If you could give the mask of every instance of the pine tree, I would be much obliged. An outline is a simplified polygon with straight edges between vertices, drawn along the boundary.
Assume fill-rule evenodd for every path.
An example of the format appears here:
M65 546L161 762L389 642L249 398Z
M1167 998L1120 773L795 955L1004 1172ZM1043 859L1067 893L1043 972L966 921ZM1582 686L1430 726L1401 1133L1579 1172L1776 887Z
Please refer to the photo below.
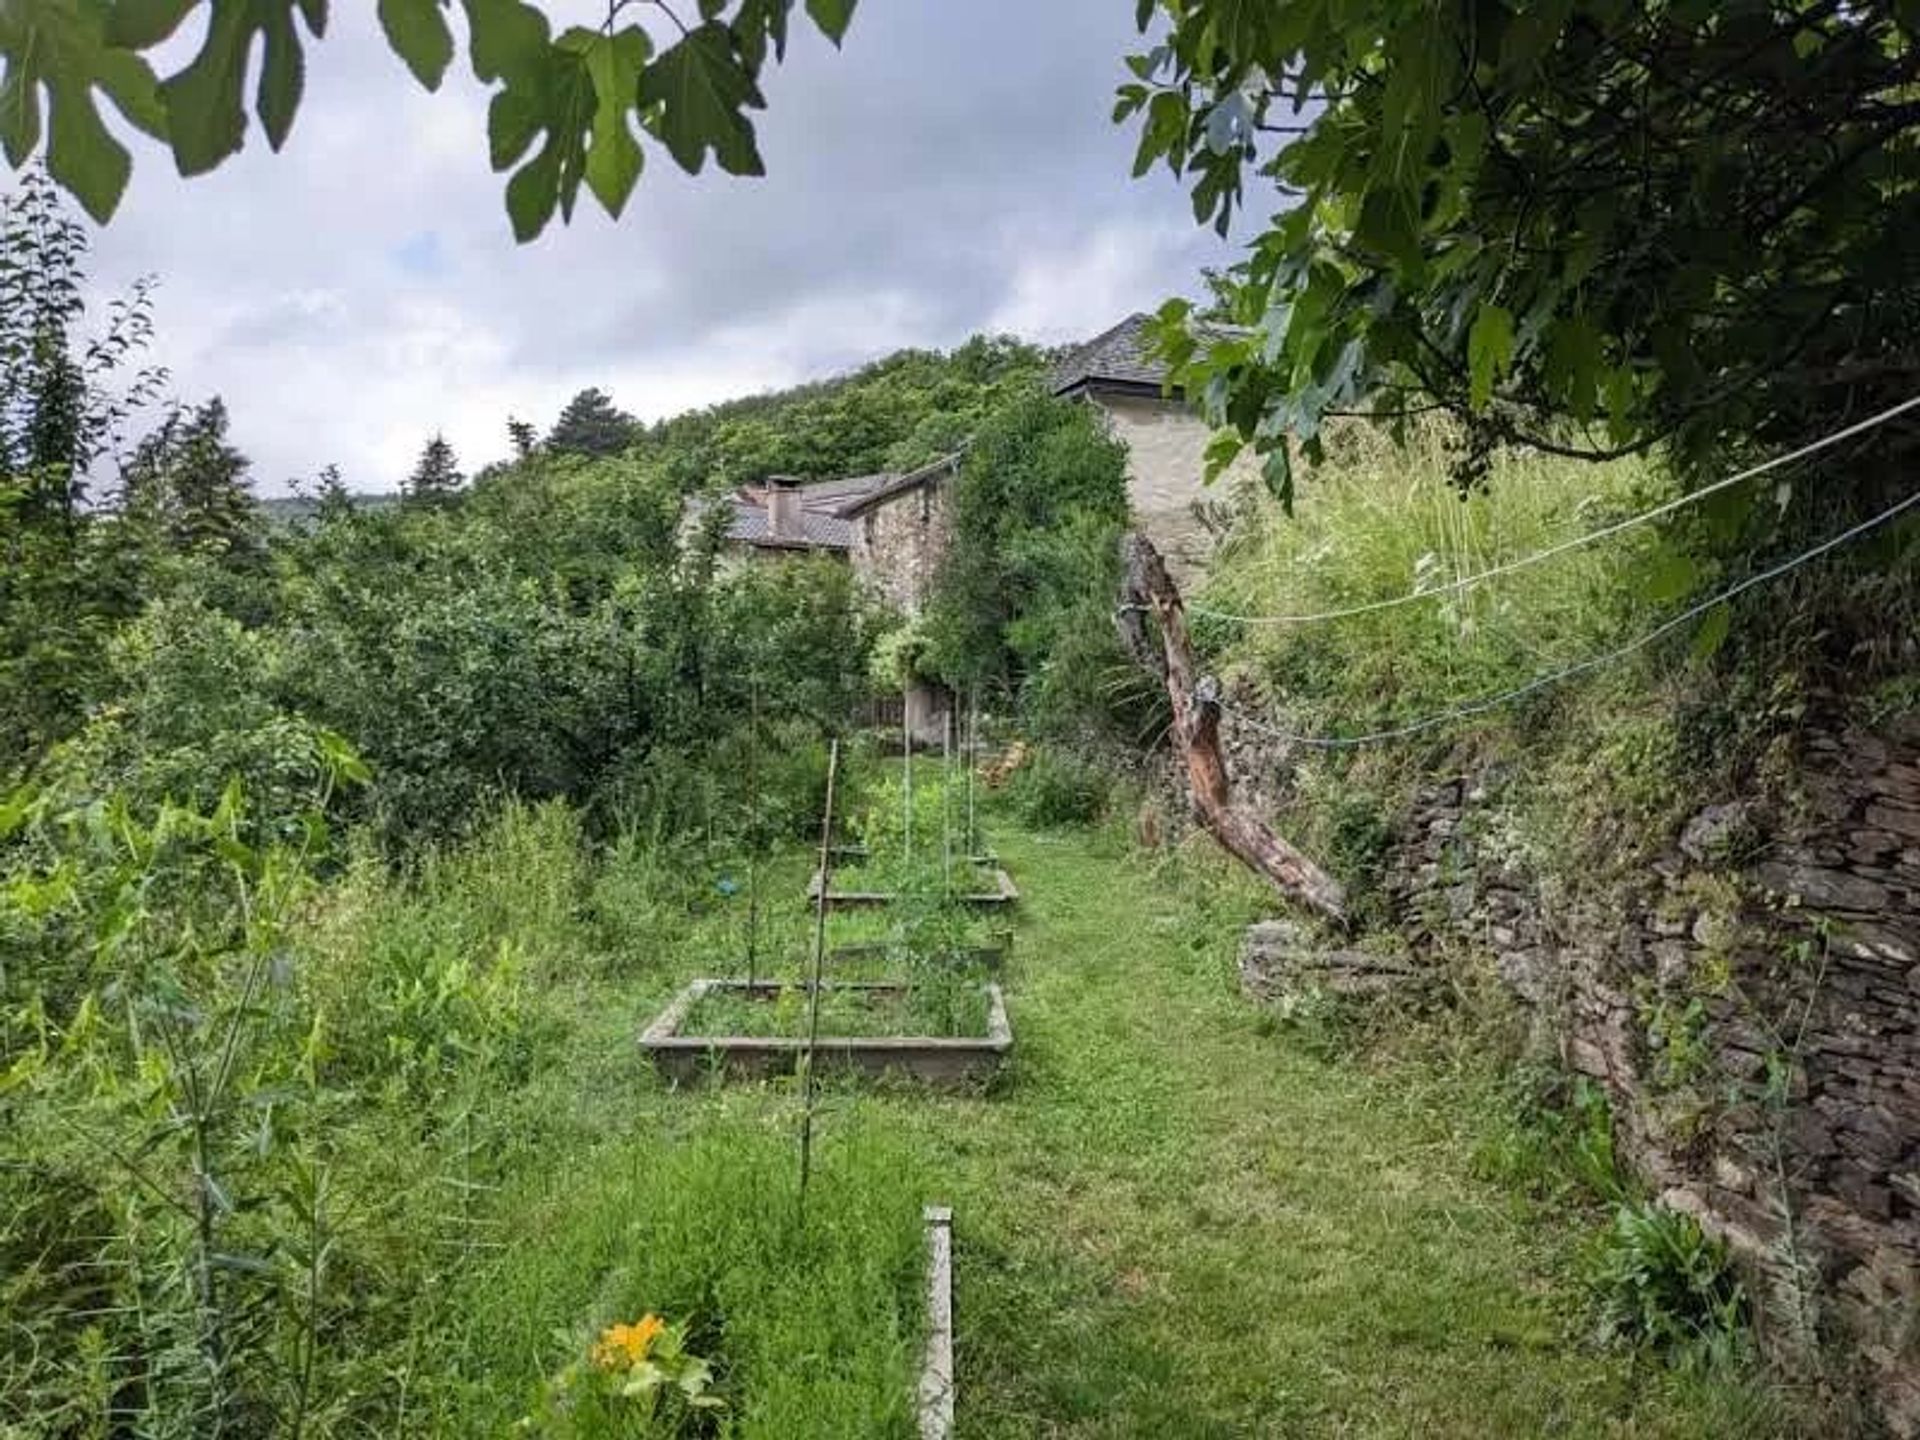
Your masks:
M530 422L511 416L507 422L507 428L516 459L523 460L529 458L538 442L536 429Z
M551 451L600 457L621 453L631 443L637 422L629 415L615 407L610 397L596 388L589 388L576 395L563 410L548 438L547 445Z
M442 434L437 433L426 445L412 474L402 487L403 496L412 504L441 504L450 500L457 494L464 480L452 447Z
M153 523L168 546L175 550L228 556L255 551L259 537L259 516L247 475L251 462L227 440L229 416L223 401L217 396L192 411L174 408L155 430L142 439L122 472L122 509L131 517Z

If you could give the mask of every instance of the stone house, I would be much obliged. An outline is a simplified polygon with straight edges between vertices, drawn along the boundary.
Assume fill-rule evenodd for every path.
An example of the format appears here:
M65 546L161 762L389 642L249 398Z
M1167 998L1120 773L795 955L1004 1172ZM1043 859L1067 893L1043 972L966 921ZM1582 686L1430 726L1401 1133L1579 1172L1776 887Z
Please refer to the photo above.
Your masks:
M739 486L719 501L728 509L721 554L735 563L799 553L821 554L844 560L867 586L909 619L923 612L951 535L951 488L961 457L953 453L910 471L810 482L775 475L756 485ZM904 714L886 707L880 723L909 725L919 744L939 745L952 707L952 697L944 687L917 683L899 702ZM704 507L694 507L689 516L704 515Z
M816 481L777 476L732 490L719 501L728 511L721 554L736 560L799 553L822 554L846 560L865 583L908 618L923 611L951 536L950 491L961 457L954 453L911 471ZM690 508L691 517L705 516L705 504Z
M1169 386L1166 364L1150 355L1147 343L1150 316L1137 312L1067 354L1053 369L1049 383L1053 395L1094 405L1102 412L1110 432L1128 451L1127 497L1138 525L1162 553L1176 579L1190 579L1206 567L1230 497L1240 484L1258 481L1258 465L1245 453L1211 486L1205 484L1205 451L1213 432L1178 386Z

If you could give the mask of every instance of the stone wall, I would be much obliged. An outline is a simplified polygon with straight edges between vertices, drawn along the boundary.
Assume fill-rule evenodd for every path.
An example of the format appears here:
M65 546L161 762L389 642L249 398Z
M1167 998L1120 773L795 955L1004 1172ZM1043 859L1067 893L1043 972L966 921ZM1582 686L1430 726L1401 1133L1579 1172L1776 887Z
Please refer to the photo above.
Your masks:
M1763 1338L1785 1358L1800 1350L1814 1325L1858 1354L1895 1434L1920 1435L1920 715L1869 729L1842 716L1804 729L1794 770L1798 790L1781 800L1731 794L1700 810L1638 882L1598 897L1558 877L1529 875L1500 845L1505 784L1497 773L1436 777L1401 816L1384 877L1391 922L1416 962L1436 966L1469 958L1492 965L1534 1016L1537 1040L1611 1093L1622 1152L1665 1203L1694 1213L1744 1259L1762 1307ZM1228 722L1225 738L1235 771L1267 805L1286 761L1258 736Z
M855 519L851 559L856 572L893 605L909 616L919 614L930 595L940 561L951 541L951 476L942 476L915 487L879 504Z
M1163 554L1177 580L1191 578L1204 568L1214 545L1214 532L1201 515L1223 505L1237 483L1257 479L1257 467L1245 454L1212 485L1205 484L1205 451L1212 434L1200 416L1179 400L1101 394L1095 402L1106 418L1110 434L1128 449L1128 499L1137 524Z

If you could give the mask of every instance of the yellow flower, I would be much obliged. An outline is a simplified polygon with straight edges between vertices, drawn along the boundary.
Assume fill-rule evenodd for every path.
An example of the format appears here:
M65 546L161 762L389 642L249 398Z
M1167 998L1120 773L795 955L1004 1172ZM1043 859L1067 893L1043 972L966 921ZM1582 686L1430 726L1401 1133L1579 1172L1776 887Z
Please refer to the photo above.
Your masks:
M608 1371L630 1369L643 1362L654 1341L666 1329L665 1322L658 1316L650 1312L633 1325L617 1323L606 1330L590 1352L590 1360L598 1368Z

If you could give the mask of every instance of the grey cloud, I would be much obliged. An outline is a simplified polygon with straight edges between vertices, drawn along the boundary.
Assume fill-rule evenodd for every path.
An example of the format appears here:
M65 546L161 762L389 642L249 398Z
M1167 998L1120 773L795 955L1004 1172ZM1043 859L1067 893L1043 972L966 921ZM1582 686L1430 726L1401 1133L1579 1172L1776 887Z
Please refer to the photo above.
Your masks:
M1014 323L1044 339L1063 339L1195 285L1197 268L1226 258L1222 245L1192 225L1183 193L1166 176L1128 180L1134 136L1108 123L1121 56L1132 44L1130 0L875 0L862 8L840 54L802 23L760 123L767 178L685 177L656 152L623 220L613 225L584 201L573 223L524 248L512 243L484 149L484 95L469 82L426 97L384 49L368 14L343 14L315 56L306 105L285 154L254 149L204 180L179 181L163 156L144 150L127 206L96 246L103 281L159 271L160 355L184 398L223 393L265 489L338 460L353 485L390 487L427 434L444 428L471 469L502 452L508 411L546 422L574 389L598 383L645 416L846 368L901 344L949 345L978 328Z

